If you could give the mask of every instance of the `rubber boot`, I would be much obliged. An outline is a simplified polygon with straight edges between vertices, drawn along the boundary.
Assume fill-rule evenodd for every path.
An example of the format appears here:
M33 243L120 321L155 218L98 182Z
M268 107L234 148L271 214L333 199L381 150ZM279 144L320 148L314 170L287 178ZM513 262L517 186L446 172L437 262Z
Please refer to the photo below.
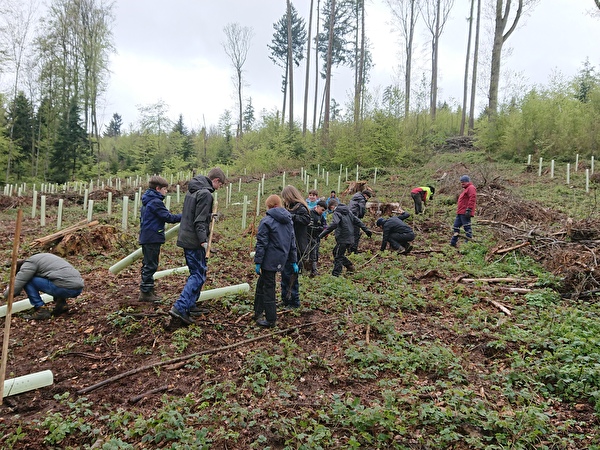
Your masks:
M139 301L144 303L148 303L157 304L161 303L162 299L155 294L153 289L152 291L148 292L140 292L140 294L138 300Z

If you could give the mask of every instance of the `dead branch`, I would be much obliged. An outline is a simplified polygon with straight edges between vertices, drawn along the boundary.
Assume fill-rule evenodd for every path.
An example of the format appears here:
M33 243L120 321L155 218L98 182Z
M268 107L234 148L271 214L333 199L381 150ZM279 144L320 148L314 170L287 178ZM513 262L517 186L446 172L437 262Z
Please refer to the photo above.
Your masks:
M232 344L221 347L206 350L198 352L172 359L163 361L159 361L151 364L135 368L126 372L114 376L86 388L81 389L77 392L79 395L88 393L113 382L146 370L161 366L174 364L183 361L199 356L210 354L232 349L244 345L257 341L269 338L277 335L284 334L321 323L334 320L334 317L322 320L308 323L248 339Z
M170 386L169 385L165 385L145 392L129 399L129 403L134 404L138 402L144 398L150 395L151 395L168 390Z
M38 245L46 245L53 241L66 235L87 227L91 227L96 225L100 222L96 221L88 222L86 219L72 226L66 228L50 235L34 240L32 244L32 248Z
M478 279L472 278L462 278L456 281L471 282L483 282L492 283L507 282L511 283L522 282L528 282L525 280L520 280L515 278L511 278L507 277L508 278L476 278Z
M500 303L494 300L488 299L486 298L485 300L495 306L507 315L510 316L512 315L509 309Z
M503 249L499 249L492 253L499 254L504 254L523 247L530 245L530 243L531 242L527 241L520 244L507 248Z

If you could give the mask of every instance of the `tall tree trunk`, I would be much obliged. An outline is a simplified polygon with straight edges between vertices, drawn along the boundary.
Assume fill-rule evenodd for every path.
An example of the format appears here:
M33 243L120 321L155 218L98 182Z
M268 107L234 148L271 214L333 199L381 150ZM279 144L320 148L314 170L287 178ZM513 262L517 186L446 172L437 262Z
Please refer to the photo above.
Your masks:
M469 124L468 129L470 135L474 130L475 104L477 80L478 62L479 40L480 35L481 13L481 0L477 0L477 18L475 32L475 37L473 61L473 73L471 83L471 93L469 113Z
M290 61L286 60L285 75L284 74L283 87L283 99L282 112L281 125L285 125L286 109L287 103L288 71L289 62Z
M417 15L415 9L415 0L410 0L410 14L409 19L410 21L407 28L406 39L406 62L405 85L405 118L408 118L410 108L411 88L412 66L412 55L414 35L414 30L416 23L416 19Z
M319 40L319 33L320 11L320 0L317 0L317 16L316 21L317 27L315 33L315 91L314 95L315 97L314 101L313 124L312 128L313 136L316 132L317 124L317 112L319 101L318 89L319 81L319 54L318 50ZM320 114L319 117L320 120Z
M518 0L518 8L514 20L506 33L504 33L508 23L512 0L506 0L503 13L503 0L496 0L495 25L493 41L491 64L489 96L488 113L489 117L493 120L497 114L498 104L498 96L502 51L503 45L515 29L522 13L523 5L523 0Z
M365 30L364 7L364 0L358 0L356 7L357 26L356 29L356 39L355 48L357 49L356 56L355 81L354 106L354 124L357 126L362 116L361 112L363 87L364 83L364 71L365 49Z
M331 91L331 82L332 62L333 48L334 32L336 0L331 0L331 8L329 20L329 36L326 66L325 95L324 115L323 128L327 135L329 131L330 113Z
M292 17L291 4L290 0L287 0L287 25L288 47L288 60L287 64L288 68L289 102L289 127L291 131L294 125L293 106L293 90L294 86L293 79L293 72L294 68L293 57L292 24Z
M432 120L435 120L437 107L437 91L438 69L439 40L440 36L440 28L441 0L437 0L435 16L435 24L432 42L432 70L430 102L430 113Z
M314 0L311 0L310 4L309 23L308 29L307 52L307 57L305 79L304 105L303 112L303 118L302 135L305 136L307 128L308 107L310 68L311 44L312 21L313 15L313 4Z
M465 133L466 115L467 104L468 90L469 70L470 56L470 50L472 37L474 4L475 0L471 0L470 12L469 19L469 24L468 41L466 54L464 79L463 94L462 113L461 117L460 134L463 137Z

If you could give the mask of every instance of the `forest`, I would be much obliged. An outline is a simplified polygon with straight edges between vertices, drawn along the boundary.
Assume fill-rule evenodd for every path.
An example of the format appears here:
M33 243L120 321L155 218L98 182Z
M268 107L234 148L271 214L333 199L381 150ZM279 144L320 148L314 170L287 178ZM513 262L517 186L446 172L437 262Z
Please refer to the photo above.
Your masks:
M599 145L600 77L592 61L584 60L576 76L569 78L557 76L546 85L526 88L503 101L499 93L503 47L526 12L539 5L537 0L470 1L469 40L465 53L465 90L461 107L438 100L437 46L443 37L444 25L453 6L453 0L385 0L405 44L404 83L385 87L380 102L369 88L370 52L364 22L369 3L362 0L332 0L311 2L310 15L304 18L288 0L280 20L273 24L273 40L268 46L270 60L282 69L282 109L259 115L243 92L244 68L251 28L231 22L224 29L224 50L236 72L236 111L224 110L218 124L190 129L182 115L173 121L167 114L168 106L163 100L139 107L139 122L126 129L118 111L101 131L98 121L98 107L110 78L110 57L116 50L111 28L115 20L115 4L101 0L52 0L43 19L37 18L34 3L5 1L0 28L0 76L8 87L0 95L0 164L5 184L38 180L62 183L97 176L127 176L138 173L166 173L207 167L214 164L257 171L270 171L296 167L309 160L324 166L401 167L407 161L428 161L439 151L463 147L480 149L502 158L522 161L527 155L560 160L576 153L589 156L596 153ZM431 31L431 73L416 86L411 68L414 32L418 22ZM332 71L342 65L354 71L353 96L344 104L331 97ZM480 40L482 15L495 4L493 45L484 56ZM308 103L308 82L303 102L293 101L294 83L302 83L303 76L315 78L314 102ZM474 110L476 91L485 91L488 100L484 111ZM294 70L302 60L306 60L306 74ZM488 73L482 76L484 58L491 61Z

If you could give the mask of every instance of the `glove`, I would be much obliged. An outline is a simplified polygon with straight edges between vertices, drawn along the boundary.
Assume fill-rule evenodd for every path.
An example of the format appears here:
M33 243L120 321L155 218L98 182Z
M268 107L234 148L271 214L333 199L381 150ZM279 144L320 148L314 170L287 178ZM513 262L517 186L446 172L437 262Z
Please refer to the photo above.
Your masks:
M255 264L255 271L257 275L260 275L261 271L261 264Z
M467 208L465 214L466 215L469 217L473 216L472 215L471 213L471 209L469 208Z
M297 274L299 271L299 267L297 263L293 263L292 265L294 273Z
M370 239L372 236L372 232L370 230L366 230L365 233Z

